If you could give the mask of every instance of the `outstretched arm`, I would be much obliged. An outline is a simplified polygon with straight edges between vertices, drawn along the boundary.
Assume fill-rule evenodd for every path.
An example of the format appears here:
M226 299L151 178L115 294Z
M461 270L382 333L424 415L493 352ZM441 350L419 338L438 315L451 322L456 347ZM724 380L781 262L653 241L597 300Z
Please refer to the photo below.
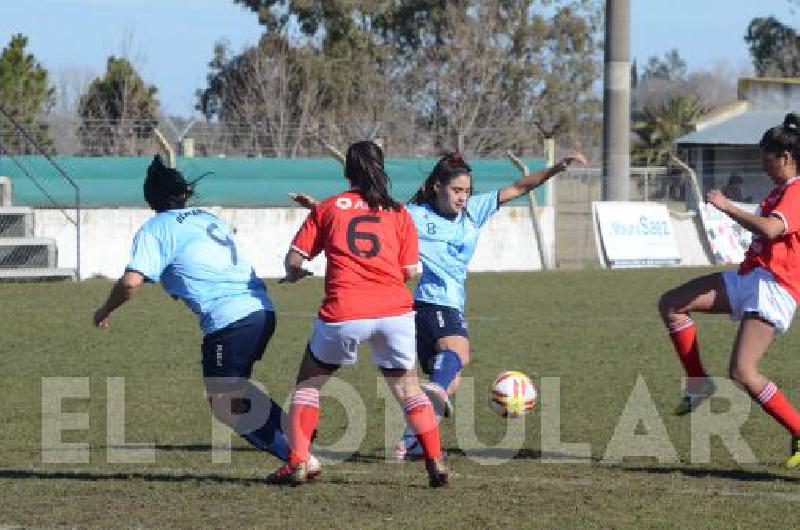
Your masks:
M512 184L498 191L498 203L503 204L531 191L552 177L566 170L571 164L576 163L582 166L587 166L587 161L585 157L582 153L575 151L553 166L533 173L526 174Z
M718 189L712 189L706 195L706 202L711 204L726 215L756 236L771 240L783 235L786 229L783 219L775 215L764 217L750 213L736 206Z
M109 327L108 319L111 313L123 304L132 298L144 282L144 277L141 273L134 271L126 271L123 275L112 288L104 305L95 311L93 319L95 327Z

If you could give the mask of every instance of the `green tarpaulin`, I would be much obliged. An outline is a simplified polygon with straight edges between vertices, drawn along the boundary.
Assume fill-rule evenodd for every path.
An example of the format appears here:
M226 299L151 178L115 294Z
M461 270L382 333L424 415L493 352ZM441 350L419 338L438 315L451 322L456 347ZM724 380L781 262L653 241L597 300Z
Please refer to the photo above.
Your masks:
M194 204L209 206L242 207L287 206L292 204L286 194L297 190L321 199L345 190L342 167L335 159L215 158L179 158L177 166L189 180L211 171L198 185ZM112 207L146 207L142 194L142 185L146 169L152 159L148 157L107 157L95 158L58 156L53 159L80 187L82 208ZM44 157L27 156L17 157L2 156L0 160L0 173L13 179L13 205L53 208L53 200L60 206L73 206L75 202L74 190ZM386 168L392 180L392 195L404 203L421 184L436 162L433 158L387 159ZM520 174L507 159L474 159L469 162L473 169L475 192L479 193L500 188L514 181ZM524 159L531 170L541 169L545 165L543 159ZM539 188L537 198L541 205L544 191Z

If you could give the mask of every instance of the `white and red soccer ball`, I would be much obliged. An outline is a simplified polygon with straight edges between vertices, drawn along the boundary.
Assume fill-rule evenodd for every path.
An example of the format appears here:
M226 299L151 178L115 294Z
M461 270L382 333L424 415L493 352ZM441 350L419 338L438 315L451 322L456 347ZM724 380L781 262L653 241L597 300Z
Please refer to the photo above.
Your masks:
M533 409L537 401L538 395L536 387L527 375L518 371L506 371L497 376L489 391L489 404L491 409L500 416L510 418L517 418L524 415Z

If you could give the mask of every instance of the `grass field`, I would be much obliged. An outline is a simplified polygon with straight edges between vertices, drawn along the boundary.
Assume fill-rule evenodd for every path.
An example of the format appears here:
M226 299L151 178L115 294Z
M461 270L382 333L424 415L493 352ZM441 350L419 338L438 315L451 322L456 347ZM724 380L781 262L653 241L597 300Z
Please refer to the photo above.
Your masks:
M375 371L366 353L357 367L342 371L341 378L359 390L367 411L367 434L354 456L326 466L321 481L303 488L268 487L261 481L279 462L234 439L230 464L212 463L210 416L203 398L199 364L200 334L190 312L152 286L112 317L112 329L95 331L89 323L93 308L102 301L111 283L103 281L56 284L0 285L0 527L337 527L654 527L693 526L713 527L794 526L800 506L800 473L782 469L788 440L783 430L756 407L740 431L759 463L739 465L718 438L712 441L710 462L691 462L691 419L670 416L680 390L682 373L654 308L659 292L706 270L677 269L641 271L561 271L542 273L477 274L470 276L468 318L475 352L465 375L475 379L475 435L483 446L497 445L507 426L485 406L485 390L499 371L522 369L536 379L560 377L560 441L591 444L589 463L563 463L542 457L542 419L553 414L540 408L524 422L525 446L513 453L457 444L453 419L444 422L444 442L454 476L449 489L429 490L420 463L395 464L385 461L384 411ZM278 308L278 330L254 376L281 402L288 395L322 290L322 282L315 279L291 287L268 282ZM602 461L639 374L645 383L679 461L664 464L650 457L632 457L613 465ZM42 389L44 377L86 377L91 398L63 400L63 413L89 413L89 429L63 431L62 442L89 443L89 463L51 464L42 461ZM125 432L128 443L147 442L155 445L155 462L142 464L109 463L106 384L109 377L125 377ZM796 329L772 345L762 369L800 405L799 361ZM697 316L704 359L712 374L724 376L735 325L725 318ZM324 398L319 443L327 446L340 438L345 428L345 408L331 398ZM490 466L476 461L477 456L500 456ZM726 401L714 399L713 410L725 411ZM653 434L639 426L633 436Z

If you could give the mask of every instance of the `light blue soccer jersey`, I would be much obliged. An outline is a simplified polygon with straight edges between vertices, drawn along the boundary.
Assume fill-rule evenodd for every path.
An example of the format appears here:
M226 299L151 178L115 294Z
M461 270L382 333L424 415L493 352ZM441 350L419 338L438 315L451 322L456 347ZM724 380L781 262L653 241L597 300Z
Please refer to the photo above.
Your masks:
M201 329L206 334L216 331L259 310L274 310L263 282L256 276L252 266L246 258L239 254L230 229L224 221L211 213L197 208L184 208L159 213L145 223L135 235L130 260L126 268L141 273L150 281L159 282L167 293L182 300L198 316Z
M429 205L406 205L417 227L419 238L419 254L423 267L423 271L414 294L414 300L455 308L463 312L466 300L465 283L468 265L476 249L480 229L498 208L498 191L471 196L466 208L452 219L445 218Z

